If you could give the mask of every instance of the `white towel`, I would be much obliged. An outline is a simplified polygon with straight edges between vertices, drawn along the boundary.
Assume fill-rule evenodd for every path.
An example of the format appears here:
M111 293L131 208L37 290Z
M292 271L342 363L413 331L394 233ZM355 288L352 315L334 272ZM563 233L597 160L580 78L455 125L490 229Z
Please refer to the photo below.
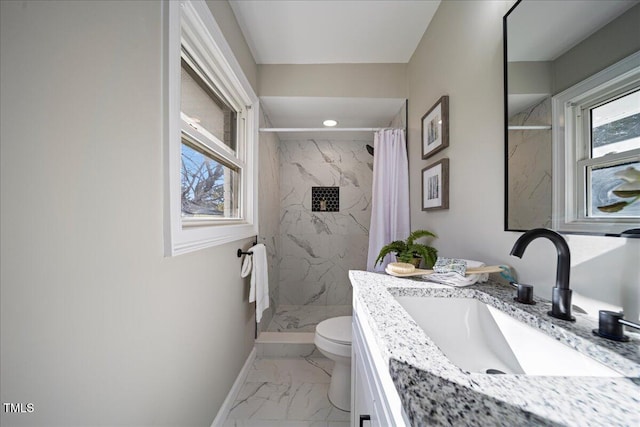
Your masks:
M464 276L454 272L447 273L434 273L424 277L430 281L431 281L456 287L470 286L478 282L482 283L487 281L489 275L488 273L478 274L472 274ZM467 268L485 267L487 265L479 261L465 260Z
M241 269L241 277L244 278L248 277L252 272L253 267L252 256L250 255L245 255Z
M267 261L266 248L264 244L257 244L248 250L252 255L246 255L242 266L241 277L245 277L251 272L249 302L256 302L256 323L261 321L263 311L269 307L269 294L268 271L268 265Z

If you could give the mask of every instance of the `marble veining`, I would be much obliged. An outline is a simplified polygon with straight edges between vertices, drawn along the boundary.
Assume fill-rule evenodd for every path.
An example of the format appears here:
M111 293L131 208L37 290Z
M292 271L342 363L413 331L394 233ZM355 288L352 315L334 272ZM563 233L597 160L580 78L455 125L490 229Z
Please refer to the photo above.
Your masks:
M323 306L311 305L280 305L275 312L267 331L276 332L315 332L316 325L322 321L334 317L351 315L352 311L351 305L327 305Z
M536 297L536 305L524 305L513 302L513 289L491 281L465 288L454 288L418 280L401 279L381 274L350 270L350 278L354 288L354 302L362 322L366 322L373 331L378 349L389 362L389 370L406 412L413 425L515 425L634 426L640 424L640 337L635 333L630 343L618 343L595 337L590 331L598 326L597 321L575 312L576 323L566 322L549 317L546 313L550 308L550 302ZM621 378L581 377L557 377L514 375L489 375L464 372L449 360L395 300L393 295L476 298L505 312L525 323L537 328L567 345L601 362L625 376Z
M372 141L308 139L280 141L280 262L279 305L350 305L352 295L347 272L351 268L366 268L371 201L372 171L368 164L372 158L364 147ZM312 211L312 187L339 187L339 212Z
M509 130L508 169L509 195L508 199L509 227L513 229L529 229L539 227L550 227L551 223L552 159L552 145L551 130L538 130ZM519 113L510 118L509 125L549 125L551 121L551 100L547 97L538 103Z
M333 362L325 358L280 358L276 359L256 359L232 406L224 426L344 426L348 426L349 413L337 409L330 404L327 397Z

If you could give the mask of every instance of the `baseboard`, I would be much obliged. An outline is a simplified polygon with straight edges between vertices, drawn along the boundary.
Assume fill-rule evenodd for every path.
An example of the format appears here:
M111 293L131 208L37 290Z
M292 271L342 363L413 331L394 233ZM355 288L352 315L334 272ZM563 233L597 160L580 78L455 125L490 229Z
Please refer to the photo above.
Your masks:
M256 357L256 347L254 346L228 394L225 399L216 416L211 425L211 427L221 427L226 420L238 393L245 381Z

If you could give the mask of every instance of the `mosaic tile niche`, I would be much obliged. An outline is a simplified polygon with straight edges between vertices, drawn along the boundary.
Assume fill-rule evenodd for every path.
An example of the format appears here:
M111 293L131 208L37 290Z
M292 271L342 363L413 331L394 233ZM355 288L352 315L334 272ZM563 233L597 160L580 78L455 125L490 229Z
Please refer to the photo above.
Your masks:
M312 212L339 212L339 187L312 187L312 191L311 195L312 201Z

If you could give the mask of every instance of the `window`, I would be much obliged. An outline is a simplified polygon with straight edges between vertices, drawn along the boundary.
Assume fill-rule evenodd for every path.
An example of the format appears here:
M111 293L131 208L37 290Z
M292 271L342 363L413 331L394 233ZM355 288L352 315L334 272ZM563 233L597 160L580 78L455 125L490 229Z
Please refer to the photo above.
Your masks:
M257 98L241 70L205 2L164 2L166 15L165 54L165 138L165 254L176 255L257 235L256 206L256 152L258 105Z
M627 183L629 179L633 180L634 175L640 173L640 91L637 87L633 91L614 98L607 99L604 103L586 108L582 114L589 113L587 124L590 137L583 160L578 161L578 171L584 171L583 179L586 183L586 216L594 218L633 218L640 219L640 203L635 203L638 196Z
M191 143L187 140L183 140L181 151L182 168L181 173L181 208L183 220L187 218L239 218L238 204L235 195L239 187L238 183L240 174L237 168L225 166L222 162L218 161L206 151Z
M237 112L230 103L218 94L212 82L208 81L203 71L196 72L197 65L193 65L193 60L181 59L181 117L187 124L200 132L209 140L214 142L229 153L234 154L237 146L236 135L236 124ZM188 56L185 51L183 55Z
M573 231L616 234L628 229L640 227L640 52L633 55L554 97L552 103L554 142L554 154L561 160L554 163L554 226L561 231Z
M207 81L204 73L195 71L195 66L190 66L186 59L182 59L181 76L181 182L181 210L184 227L193 223L192 219L240 219L240 212L238 194L241 187L239 182L243 175L244 163L236 151L237 144L236 131L238 112L229 103L216 93L215 87ZM183 51L184 56L189 55Z

